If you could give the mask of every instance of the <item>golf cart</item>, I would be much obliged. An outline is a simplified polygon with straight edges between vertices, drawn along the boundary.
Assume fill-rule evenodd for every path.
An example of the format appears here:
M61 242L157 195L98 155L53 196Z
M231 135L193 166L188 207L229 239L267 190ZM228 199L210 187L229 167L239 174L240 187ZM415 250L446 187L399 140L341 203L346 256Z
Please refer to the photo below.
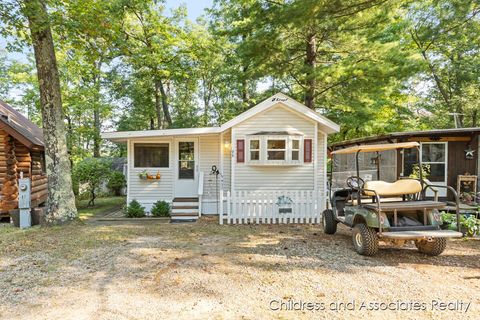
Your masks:
M456 231L440 229L442 223L439 211L445 207L446 203L438 201L438 188L445 188L453 194L456 202L457 225L459 228L459 199L455 190L451 186L433 185L421 175L423 170L419 170L419 179L405 178L392 182L380 181L380 167L381 152L391 150L402 150L415 147L418 151L418 168L422 168L419 143L414 142L368 145L361 145L337 150L332 152L334 162L336 155L355 154L355 175L349 176L340 188L332 188L333 164L330 177L329 202L327 208L323 213L323 226L325 234L334 234L337 229L337 224L341 223L353 229L352 238L355 251L361 255L372 256L378 252L379 241L388 242L401 246L408 242L413 241L420 252L433 256L441 254L446 247L446 238L462 237L462 233ZM372 175L363 175L364 179L360 178L359 157L360 153L372 153L377 156L371 160L376 166L376 174L377 180L373 181ZM433 196L433 200L427 199L427 191Z

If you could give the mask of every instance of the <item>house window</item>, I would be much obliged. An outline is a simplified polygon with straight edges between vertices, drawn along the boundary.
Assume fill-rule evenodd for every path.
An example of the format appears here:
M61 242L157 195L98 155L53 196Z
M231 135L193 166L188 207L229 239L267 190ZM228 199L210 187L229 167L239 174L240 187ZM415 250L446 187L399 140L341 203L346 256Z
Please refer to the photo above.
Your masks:
M284 139L268 139L267 142L267 160L271 161L272 160L286 160L285 156L286 154L286 140Z
M249 141L249 149L250 161L256 161L260 160L260 140L256 139L253 139Z
M430 166L430 174L428 179L433 182L446 182L446 147L446 143L422 143L421 150L422 148L422 163Z
M169 143L160 143L158 144L134 144L134 167L139 168L169 168Z
M294 161L299 161L300 149L300 140L296 139L293 139L292 141L291 156L291 160Z

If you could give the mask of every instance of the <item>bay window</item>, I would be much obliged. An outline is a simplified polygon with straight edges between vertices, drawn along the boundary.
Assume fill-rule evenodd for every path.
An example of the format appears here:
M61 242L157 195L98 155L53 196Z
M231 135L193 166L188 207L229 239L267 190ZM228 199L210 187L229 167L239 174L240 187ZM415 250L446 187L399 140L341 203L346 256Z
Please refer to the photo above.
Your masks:
M247 163L253 165L298 165L304 162L303 152L304 152L303 142L304 142L303 136L299 135L262 135L257 134L247 137L245 145L249 148L246 150L247 158Z

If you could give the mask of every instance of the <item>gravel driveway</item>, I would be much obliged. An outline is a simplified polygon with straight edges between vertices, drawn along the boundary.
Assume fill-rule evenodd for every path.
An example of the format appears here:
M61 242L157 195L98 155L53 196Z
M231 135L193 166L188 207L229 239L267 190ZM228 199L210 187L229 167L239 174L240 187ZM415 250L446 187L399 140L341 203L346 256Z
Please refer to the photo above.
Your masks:
M477 319L480 312L480 240L452 240L443 256L431 258L418 253L413 247L405 249L385 248L375 258L362 257L353 252L349 231L342 227L335 236L324 235L318 226L307 225L237 226L220 226L213 220L203 220L194 224L165 224L143 225L114 224L104 225L79 224L62 227L22 231L7 227L0 227L0 318L9 319L266 319L326 318L395 319Z

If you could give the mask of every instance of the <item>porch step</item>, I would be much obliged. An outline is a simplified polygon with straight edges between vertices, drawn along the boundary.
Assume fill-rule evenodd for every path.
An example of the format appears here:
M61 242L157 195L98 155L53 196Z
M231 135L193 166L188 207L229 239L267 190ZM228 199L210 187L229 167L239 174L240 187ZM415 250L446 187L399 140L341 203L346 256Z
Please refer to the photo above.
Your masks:
M179 209L174 207L173 209L172 207L172 213L173 215L178 214L185 214L198 215L198 208L188 209Z
M190 197L192 198L183 197L181 198L175 198L173 199L173 203L178 202L194 202L198 203L199 199L198 197L196 198Z
M199 209L199 198L173 198L171 217L172 221L195 221L198 219Z
M198 202L179 202L175 203L175 201L172 206L172 209L198 209Z

